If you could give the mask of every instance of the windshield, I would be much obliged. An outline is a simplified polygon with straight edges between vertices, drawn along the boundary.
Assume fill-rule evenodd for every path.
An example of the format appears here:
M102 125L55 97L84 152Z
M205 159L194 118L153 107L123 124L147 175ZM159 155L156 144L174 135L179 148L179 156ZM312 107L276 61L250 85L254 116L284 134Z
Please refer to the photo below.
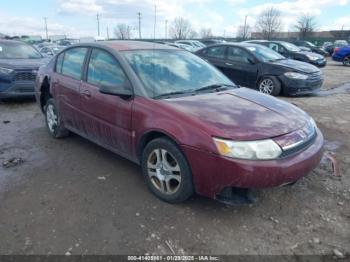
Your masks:
M284 42L280 44L288 50L293 52L297 52L301 51L301 49L295 45L290 43Z
M307 44L312 47L316 47L314 44L308 41L306 41Z
M190 53L184 51L170 50L138 50L136 51L128 51L124 52L126 59L140 79L144 86L146 92L149 97L157 97L163 94L174 93L183 93L192 92L206 86L219 84L232 86L233 84L230 80L215 68L200 58Z
M264 62L272 61L277 60L285 59L285 57L267 47L263 46L248 46L247 49L251 51L258 59Z
M52 50L54 53L55 54L59 53L59 52L65 48L66 47L53 47Z
M31 46L23 43L11 42L6 43L1 41L0 46L0 59L35 59L42 58L42 55L35 49Z

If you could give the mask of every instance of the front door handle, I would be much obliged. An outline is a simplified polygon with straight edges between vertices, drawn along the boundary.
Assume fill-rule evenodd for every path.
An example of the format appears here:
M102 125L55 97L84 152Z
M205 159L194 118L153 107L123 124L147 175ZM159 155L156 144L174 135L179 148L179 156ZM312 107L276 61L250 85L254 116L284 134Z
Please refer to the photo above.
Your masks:
M232 66L234 64L228 63L226 61L225 65L230 66Z
M86 97L90 98L91 96L91 92L89 90L85 89L86 90L82 90L81 93L83 95Z

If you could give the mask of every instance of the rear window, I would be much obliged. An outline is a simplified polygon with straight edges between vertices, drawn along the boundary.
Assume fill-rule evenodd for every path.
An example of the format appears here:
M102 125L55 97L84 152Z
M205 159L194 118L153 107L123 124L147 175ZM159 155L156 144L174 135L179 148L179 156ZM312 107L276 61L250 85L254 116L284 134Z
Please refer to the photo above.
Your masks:
M203 54L209 57L211 57L223 59L225 58L225 46L217 46L209 48L203 50Z
M37 59L42 58L42 56L36 49L29 45L24 43L18 42L0 42L0 59Z
M81 75L84 61L87 50L87 48L83 47L79 48L75 48L67 50L64 54L64 56L61 73L64 75L66 75L79 80L81 79Z

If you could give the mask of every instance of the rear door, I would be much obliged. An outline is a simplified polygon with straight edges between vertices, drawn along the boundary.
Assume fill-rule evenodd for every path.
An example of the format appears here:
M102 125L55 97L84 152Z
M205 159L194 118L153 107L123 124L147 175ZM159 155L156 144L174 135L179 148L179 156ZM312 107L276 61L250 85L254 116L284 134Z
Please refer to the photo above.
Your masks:
M120 64L115 57L115 56L103 49L95 48L91 51L89 60L86 69L86 74L80 93L81 108L83 115L82 119L84 132L89 138L105 146L118 151L122 153L131 154L131 126L132 108L133 100L124 98L119 96L101 93L99 90L101 86L107 86L112 89L122 88L126 85L130 85L129 81Z
M52 87L54 91L54 96L62 118L66 126L79 131L81 129L80 106L80 89L84 62L88 49L87 47L75 47L67 50L59 55L56 61L56 69L51 80Z
M226 71L225 60L226 50L226 46L221 45L219 46L215 46L207 48L202 50L200 55L207 61L209 62L220 70L225 74L226 74L225 69Z
M237 84L242 86L247 87L255 88L257 79L258 67L256 63L254 63L255 60L253 56L247 51L242 48L234 46L228 46L227 51L227 59L225 65L227 74L230 79Z

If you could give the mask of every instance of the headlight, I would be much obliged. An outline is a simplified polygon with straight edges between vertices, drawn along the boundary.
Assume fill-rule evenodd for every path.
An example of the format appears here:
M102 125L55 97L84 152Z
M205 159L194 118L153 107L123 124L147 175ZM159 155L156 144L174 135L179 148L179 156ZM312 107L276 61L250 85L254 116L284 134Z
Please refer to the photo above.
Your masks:
M252 160L263 160L276 159L281 155L282 151L280 147L271 139L254 141L231 141L217 138L213 138L218 150L221 155L234 158Z
M314 61L320 58L318 56L308 55L307 56L310 60Z
M9 74L14 71L11 69L0 67L0 73L3 74Z
M315 121L312 117L310 117L310 121L312 125L315 129L317 129L317 125Z
M308 78L308 76L304 74L293 72L288 72L284 73L285 76L292 79L300 79L304 80Z

